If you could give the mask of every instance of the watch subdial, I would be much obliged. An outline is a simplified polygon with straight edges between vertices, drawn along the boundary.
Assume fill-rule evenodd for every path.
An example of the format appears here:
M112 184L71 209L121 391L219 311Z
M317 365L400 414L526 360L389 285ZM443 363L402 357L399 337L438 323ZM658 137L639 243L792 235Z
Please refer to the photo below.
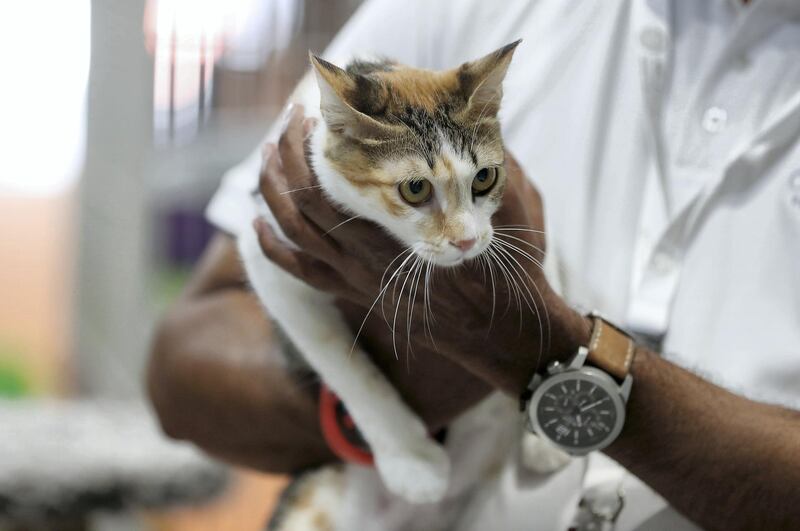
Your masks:
M545 391L536 411L539 426L551 440L565 446L577 448L589 447L605 439L614 427L616 420L616 410L610 396L605 390L592 382L577 378L573 380L554 383Z

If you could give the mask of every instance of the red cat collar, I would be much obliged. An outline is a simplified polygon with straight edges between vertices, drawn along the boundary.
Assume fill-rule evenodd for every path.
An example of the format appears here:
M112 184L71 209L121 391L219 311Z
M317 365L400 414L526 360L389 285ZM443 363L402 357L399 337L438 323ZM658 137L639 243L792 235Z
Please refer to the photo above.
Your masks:
M319 409L320 423L324 437L328 445L335 455L344 461L372 467L374 463L373 456L344 405L336 394L331 391L326 385L322 384L320 388L319 401Z

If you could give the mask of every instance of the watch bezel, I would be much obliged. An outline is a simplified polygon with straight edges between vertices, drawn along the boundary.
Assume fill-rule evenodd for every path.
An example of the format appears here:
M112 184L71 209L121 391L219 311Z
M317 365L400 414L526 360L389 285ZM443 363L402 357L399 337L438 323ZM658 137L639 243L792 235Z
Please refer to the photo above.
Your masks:
M533 431L539 436L545 439L551 444L573 456L583 456L593 451L603 449L610 445L619 435L624 425L626 412L624 394L619 383L602 370L592 367L583 367L569 370L546 378L535 389L527 408L528 420ZM614 426L605 438L595 444L585 447L566 446L549 437L539 424L536 413L539 402L550 387L557 384L577 380L588 381L587 380L601 388L608 393L617 413Z

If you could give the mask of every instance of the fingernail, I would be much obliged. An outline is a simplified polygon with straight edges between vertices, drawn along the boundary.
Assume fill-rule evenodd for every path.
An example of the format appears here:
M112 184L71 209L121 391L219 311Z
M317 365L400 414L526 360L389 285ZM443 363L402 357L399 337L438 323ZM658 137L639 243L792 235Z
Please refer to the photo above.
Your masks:
M318 120L312 117L305 119L303 124L305 137L308 138L317 126Z
M281 130L282 132L286 130L291 120L295 104L290 102L284 110L281 117Z
M257 234L260 235L264 232L267 223L265 219L259 216L254 219L252 225Z
M262 150L262 154L260 171L262 174L265 170L270 159L273 155L275 151L275 147L272 143L268 143L263 145Z

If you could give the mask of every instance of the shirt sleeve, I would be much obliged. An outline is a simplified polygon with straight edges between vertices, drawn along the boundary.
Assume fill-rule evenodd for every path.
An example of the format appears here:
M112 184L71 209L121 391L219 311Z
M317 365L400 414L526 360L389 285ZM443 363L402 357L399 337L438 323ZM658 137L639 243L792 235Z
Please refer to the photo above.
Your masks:
M432 52L431 17L437 3L424 0L370 0L358 9L337 35L322 55L328 60L337 64L344 65L354 57L388 57L401 62L425 68L434 68L438 62L436 54ZM206 217L217 228L234 236L247 229L258 214L258 204L254 196L261 165L261 146L258 146L247 158L224 174L220 186L207 206ZM308 108L318 104L318 89L313 76L309 73L301 80L289 101L302 103ZM282 119L273 124L263 142L276 141L280 132Z

